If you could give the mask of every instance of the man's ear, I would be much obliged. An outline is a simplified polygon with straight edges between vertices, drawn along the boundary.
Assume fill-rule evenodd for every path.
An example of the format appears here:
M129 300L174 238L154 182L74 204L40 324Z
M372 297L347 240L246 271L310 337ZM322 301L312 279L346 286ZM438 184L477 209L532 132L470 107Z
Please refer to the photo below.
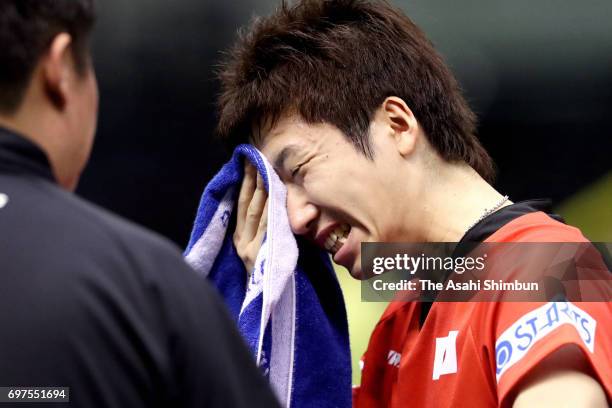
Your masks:
M385 99L381 106L381 110L386 120L388 125L392 130L397 145L398 151L402 156L406 156L410 154L414 151L416 144L419 125L412 111L400 97L390 96Z
M74 69L74 63L71 52L72 37L66 33L60 33L54 37L50 45L46 54L44 54L41 60L42 74L42 78L44 82L44 88L52 103L59 109L63 109L66 103L69 86L69 82L72 77L72 72Z

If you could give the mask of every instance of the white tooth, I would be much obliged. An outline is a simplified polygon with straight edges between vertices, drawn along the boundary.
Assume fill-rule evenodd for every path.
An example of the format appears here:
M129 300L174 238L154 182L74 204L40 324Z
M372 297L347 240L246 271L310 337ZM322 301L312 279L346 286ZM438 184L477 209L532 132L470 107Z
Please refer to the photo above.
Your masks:
M331 239L329 236L326 240L325 245L326 249L331 249L334 245L336 241Z
M338 242L341 242L339 243L344 244L346 242L347 238L346 236L341 236L343 237L338 238Z
M338 237L341 234L339 234L335 231L331 233L329 237L333 240L335 241Z

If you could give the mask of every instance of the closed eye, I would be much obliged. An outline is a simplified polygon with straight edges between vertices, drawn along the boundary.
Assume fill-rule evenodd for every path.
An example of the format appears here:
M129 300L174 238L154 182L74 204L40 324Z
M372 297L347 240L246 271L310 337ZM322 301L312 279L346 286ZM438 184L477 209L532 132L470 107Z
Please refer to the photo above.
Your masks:
M304 167L312 158L308 158L302 162L298 164L291 170L291 174L292 178L295 178L300 175L300 169L301 171Z

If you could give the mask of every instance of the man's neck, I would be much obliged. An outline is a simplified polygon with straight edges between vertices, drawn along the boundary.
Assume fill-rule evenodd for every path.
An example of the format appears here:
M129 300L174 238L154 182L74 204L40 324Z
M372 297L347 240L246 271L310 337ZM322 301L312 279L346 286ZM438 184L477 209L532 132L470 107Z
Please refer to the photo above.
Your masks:
M62 177L58 170L62 149L62 142L61 138L55 136L62 133L60 133L56 123L51 116L47 114L43 111L39 112L30 104L27 111L23 108L13 115L0 115L0 126L14 132L27 139L38 146L46 155L50 163L54 175L59 184L63 187L69 190L73 190L74 183L70 181L66 181L66 177Z
M432 183L425 196L424 212L421 225L424 226L424 237L427 242L458 242L472 225L490 210L497 206L501 208L512 203L508 200L502 203L504 197L467 165L446 163L436 173L436 180Z
M45 119L45 115L34 112L30 109L21 108L20 110L13 114L8 115L0 114L0 126L19 134L37 145L49 156L49 143L53 138L48 135L54 130L49 121Z

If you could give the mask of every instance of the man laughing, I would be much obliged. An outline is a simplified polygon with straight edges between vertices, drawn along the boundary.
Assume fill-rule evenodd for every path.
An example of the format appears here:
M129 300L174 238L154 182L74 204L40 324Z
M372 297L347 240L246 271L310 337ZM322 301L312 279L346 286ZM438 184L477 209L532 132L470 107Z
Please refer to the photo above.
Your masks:
M581 232L550 217L541 201L514 203L492 187L493 162L476 137L476 120L451 72L420 29L402 12L383 1L303 0L292 6L282 5L271 17L257 19L239 39L220 71L221 87L219 134L236 142L250 142L259 148L272 164L287 188L287 208L292 230L330 253L335 262L347 268L354 278L362 278L361 242L585 242ZM354 406L363 407L516 406L606 406L612 392L610 333L611 303L565 305L585 320L549 320L549 329L525 332L529 322L545 321L560 305L541 303L402 303L391 303L374 332L363 360L362 385L354 392ZM253 169L248 169L240 194L237 227L233 241L248 270L252 267L265 227L265 192ZM507 338L509 332L525 339L512 349Z

